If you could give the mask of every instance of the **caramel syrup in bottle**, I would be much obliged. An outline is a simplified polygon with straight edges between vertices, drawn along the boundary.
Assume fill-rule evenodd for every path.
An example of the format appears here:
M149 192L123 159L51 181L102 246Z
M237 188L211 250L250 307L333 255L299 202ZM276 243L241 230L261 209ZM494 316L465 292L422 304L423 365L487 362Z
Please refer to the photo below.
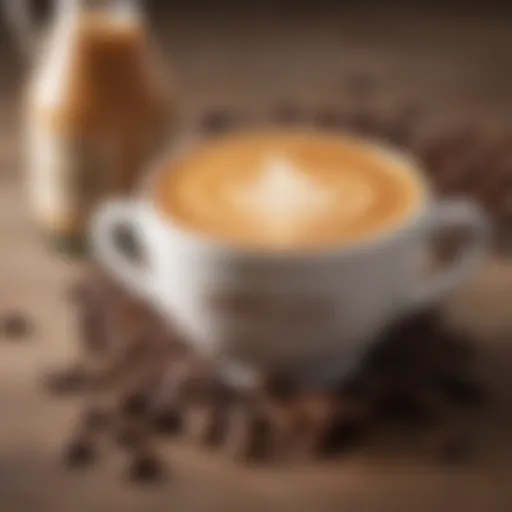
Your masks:
M172 123L173 113L162 65L157 62L142 18L131 2L121 10L117 1L115 9L82 6L75 1L62 8L42 51L42 57L29 85L26 106L26 149L30 204L35 222L39 229L66 250L85 249L90 216L97 205L105 197L130 193L141 172L164 139Z

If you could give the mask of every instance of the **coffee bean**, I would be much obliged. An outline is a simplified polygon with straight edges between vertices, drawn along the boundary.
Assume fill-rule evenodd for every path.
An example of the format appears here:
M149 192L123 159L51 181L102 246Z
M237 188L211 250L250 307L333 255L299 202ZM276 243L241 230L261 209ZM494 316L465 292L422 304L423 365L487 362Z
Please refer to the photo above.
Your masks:
M300 420L292 447L293 455L308 459L320 456L325 453L325 448L326 440L330 432L336 411L332 403L326 404L321 407L308 405L308 410L303 411L303 415ZM316 411L310 409L317 409Z
M83 347L91 353L99 353L103 352L108 348L107 337L105 330L104 322L100 311L89 308L89 311L81 313L79 320L79 328L81 336L81 342Z
M436 177L441 171L443 161L446 161L446 156L450 151L449 139L445 135L440 135L429 140L420 140L416 149L418 155L423 161L428 170Z
M226 407L214 407L208 420L207 428L204 430L203 435L202 443L207 446L218 446L223 440L225 434L226 414Z
M82 307L90 300L90 292L87 285L84 281L79 281L70 286L66 292L66 298L73 304Z
M407 147L412 145L417 127L422 113L422 110L419 104L411 102L399 108L383 127L383 137L391 142L391 143Z
M440 435L439 439L437 442L437 455L442 463L450 465L457 464L457 465L468 461L472 455L473 449L471 443L463 434L455 432L448 432Z
M14 341L18 341L26 337L32 333L33 325L31 321L26 314L19 312L12 312L2 315L0 322L0 332L8 339Z
M128 424L124 424L117 429L115 433L115 440L118 445L126 449L132 450L137 448L141 446L146 439L146 434L143 428L139 425Z
M85 391L90 387L91 381L89 374L81 367L75 367L71 366L71 367L53 371L44 376L43 384L46 390L53 394L60 395L76 394Z
M153 483L161 481L165 475L165 471L164 466L154 453L144 452L135 456L128 470L128 477L130 481L138 483Z
M296 125L302 123L304 120L304 115L298 106L290 103L281 103L274 108L273 118L277 123L287 125Z
M182 430L183 424L182 416L176 411L170 410L157 413L153 419L152 424L155 430L158 434L169 435L176 435Z
M269 374L262 380L261 389L257 391L279 402L286 401L295 395L297 391L291 380L284 375L274 374Z
M427 422L429 418L428 413L415 398L413 393L396 393L388 397L388 398L382 405L382 415L387 418L397 421L413 424L423 424Z
M495 206L495 211L499 218L505 221L512 220L512 185L502 184L503 189L497 198L497 202Z
M444 325L439 307L401 319L383 333L360 368L353 372L349 381L337 386L334 403L326 404L324 398L307 390L301 390L283 373L267 376L258 388L249 392L235 392L220 384L208 361L195 361L183 382L190 384L186 399L173 397L172 405L195 409L200 441L206 445L221 443L237 461L250 461L273 455L299 453L321 455L326 449L331 453L346 450L362 441L369 428L379 426L371 422L378 410L391 408L391 416L413 426L423 426L450 412L450 405L462 405L459 393L463 395L462 402L468 403L467 389L450 381L453 375L466 377L466 369L477 360L472 356L468 362L460 354L472 342ZM177 433L182 425L186 431L189 416L180 410L149 411L149 393L137 390L128 394L119 406L122 413L122 424L112 431L116 441L136 455L130 470L137 474L136 462L146 456L151 433ZM142 354L152 354L164 342L173 346L177 341L156 321L141 340ZM91 433L105 427L105 420L95 408L84 413L83 427ZM106 302L98 302L100 313L106 317L127 301L120 291ZM128 333L119 332L119 352L131 350L133 340L127 341ZM186 349L178 348L167 357L188 362ZM146 461L142 465L142 474L147 475L145 465L152 465ZM127 374L132 370L126 367L123 373ZM140 322L146 321L143 313ZM133 325L138 326L138 316Z
M221 440L223 434L225 417L223 408L215 404L192 406L187 408L185 412L185 428L187 437L196 442L202 445L211 446L218 444Z
M412 132L411 128L408 124L401 122L394 122L391 126L387 127L384 132L384 138L388 140L392 143L399 146L408 146L411 140L412 136Z
M483 385L479 382L470 378L466 378L455 376L446 376L439 379L437 384L446 397L458 405L471 407L472 406L480 406L486 403L486 397Z
M502 221L498 224L496 241L495 246L497 251L506 256L512 255L512 219L506 221Z
M453 330L446 338L444 341L444 346L438 348L438 357L441 358L443 351L447 366L452 371L459 371L468 370L471 365L477 361L477 351L475 345L471 336L466 333L460 332Z
M85 411L84 415L82 420L84 428L92 432L100 431L105 429L108 425L110 420L110 416L108 411L97 408L92 408Z
M442 156L437 165L436 185L438 190L443 193L456 193L462 189L465 183L466 173L466 161L463 155L461 155L455 152L447 152Z
M187 379L180 383L181 389L180 391L183 401L194 406L208 406L214 403L225 401L225 394L226 390L222 383L207 369L200 368L194 371L195 374L189 375Z
M270 423L267 418L266 418L261 415L254 415L252 426L252 438L250 448L247 454L249 458L256 462L267 458L272 455L270 452L271 444L270 446L271 434L272 432Z
M407 123L410 125L418 123L421 118L424 114L425 110L422 104L418 101L410 100L399 107L395 118Z
M357 374L352 374L348 377L341 380L337 386L339 396L342 397L348 396L349 397L361 397L365 395L366 389L366 380L364 379L363 372L360 370Z
M84 467L91 464L95 460L96 456L95 450L93 445L88 439L76 439L69 444L66 448L64 456L66 465L70 468L75 468Z
M206 113L200 122L200 130L207 135L216 135L224 133L233 129L236 124L236 117L230 110L217 109L216 110L212 110Z
M349 114L348 126L350 130L361 136L373 136L378 135L382 128L381 121L376 114L369 110L361 109L362 110L357 110Z
M320 128L331 129L343 129L348 125L349 121L348 117L340 111L332 107L326 107L318 110L314 115L314 124Z
M301 392L294 400L294 407L300 412L299 414L309 423L319 424L324 424L330 421L334 416L336 414L339 400L334 391L326 390L322 390L317 392L305 391Z
M361 72L362 73L356 73L346 79L344 90L353 98L365 100L374 95L378 88L378 82L376 78L370 74Z
M339 453L347 451L354 447L362 441L367 431L367 426L363 421L352 419L338 419L333 421L326 433L321 449L325 454L330 453Z
M135 393L127 396L122 400L120 407L122 414L129 417L136 417L144 415L147 412L149 404L147 395L143 393Z
M283 404L277 409L269 410L269 419L273 428L281 430L281 441L287 443L289 447L284 447L290 455L310 458L321 454L326 434L337 412L338 406L338 398L335 392L330 390L321 390L317 391L301 390L289 404ZM289 436L289 442L284 439Z
M225 443L225 449L230 456L235 460L240 462L244 461L246 462L255 458L258 451L258 420L254 412L246 405L240 404L232 407L228 413Z

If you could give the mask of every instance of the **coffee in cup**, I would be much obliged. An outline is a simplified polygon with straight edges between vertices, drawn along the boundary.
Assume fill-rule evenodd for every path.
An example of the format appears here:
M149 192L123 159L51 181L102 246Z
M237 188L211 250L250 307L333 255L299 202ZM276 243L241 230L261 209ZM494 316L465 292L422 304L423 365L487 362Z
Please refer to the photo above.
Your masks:
M423 188L415 177L398 166L374 147L353 139L324 134L297 131L249 133L214 140L195 153L168 165L156 181L154 199L160 213L185 229L208 237L251 249L274 250L297 250L336 247L381 234L414 214L422 200Z

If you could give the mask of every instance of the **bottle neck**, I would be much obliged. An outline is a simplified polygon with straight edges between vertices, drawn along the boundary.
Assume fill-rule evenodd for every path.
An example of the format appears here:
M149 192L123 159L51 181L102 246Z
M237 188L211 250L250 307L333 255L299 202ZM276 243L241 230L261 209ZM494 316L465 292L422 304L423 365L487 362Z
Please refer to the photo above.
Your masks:
M58 6L58 11L60 15L70 16L71 15L94 13L115 17L139 19L142 17L141 0L60 0Z

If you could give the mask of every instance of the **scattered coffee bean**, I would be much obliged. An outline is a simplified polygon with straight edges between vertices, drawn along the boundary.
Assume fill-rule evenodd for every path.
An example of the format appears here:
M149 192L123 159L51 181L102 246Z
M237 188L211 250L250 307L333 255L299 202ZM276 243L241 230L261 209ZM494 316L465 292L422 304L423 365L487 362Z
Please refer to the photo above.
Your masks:
M376 78L369 73L356 73L346 79L344 89L352 98L361 99L367 99L375 94L378 88L378 82Z
M147 395L143 393L135 393L127 396L122 400L120 408L123 415L130 417L138 417L144 415L147 411L149 404Z
M416 103L411 103L399 109L394 116L386 125L384 131L384 137L394 144L404 147L408 147L412 144L422 112L420 105Z
M314 124L320 128L331 129L342 129L346 127L349 123L349 118L340 111L333 107L325 107L314 114Z
M292 397L296 395L297 391L291 380L284 375L274 374L269 374L262 381L260 388L256 393L264 395L271 398L279 402L288 400Z
M397 146L406 147L409 145L413 134L412 130L410 126L404 122L400 121L395 121L392 125L386 128L384 134L384 138Z
M360 109L349 114L348 127L357 134L363 136L378 136L382 128L381 121L375 113L366 109Z
M504 255L508 256L512 255L512 219L506 221L502 221L498 226L497 231L496 243L495 244L497 251Z
M399 106L397 114L395 118L407 123L410 125L417 124L425 113L425 110L422 104L418 101L410 100L403 105Z
M465 378L458 376L447 376L440 379L437 384L446 397L461 406L478 406L483 405L486 401L484 386L479 382L470 378Z
M423 412L412 394L404 393L399 394L393 394L387 397L389 398L381 405L381 413L384 417L392 420L410 423L420 423L423 419Z
M74 305L82 307L89 301L90 295L87 284L83 280L75 283L68 288L66 292L66 298Z
M182 416L176 411L168 410L157 413L153 419L153 426L155 430L158 434L169 435L175 435L179 433L182 429L183 425Z
M325 449L327 436L330 434L331 423L327 422L323 424L319 423L308 423L301 426L290 444L288 456L291 456L296 459L309 460L317 459L327 454Z
M84 467L91 464L96 459L96 454L93 443L86 439L76 439L69 444L66 448L64 456L66 465L71 468L75 468Z
M367 430L367 426L363 421L350 419L346 420L339 418L331 424L324 437L323 444L320 449L325 454L337 454L348 451L362 441Z
M252 445L248 453L247 452L248 457L254 461L260 461L266 459L271 456L270 449L271 447L270 442L272 431L270 421L266 418L260 415L255 415L252 425Z
M365 395L366 389L366 382L360 370L356 373L352 374L348 377L341 380L337 386L339 395L342 397L348 396L349 397L361 397Z
M418 156L424 163L427 169L431 174L435 183L438 176L442 175L442 170L443 162L447 162L446 155L451 152L450 142L447 136L443 135L438 135L438 136L429 140L423 140L419 141L419 145L416 149Z
M110 416L108 411L97 408L92 408L87 410L86 409L83 419L83 424L84 428L91 432L95 432L103 430L108 426L110 420Z
M201 131L208 135L217 135L232 130L236 124L236 117L231 111L227 110L217 109L206 113L200 122L200 127Z
M304 121L304 115L300 108L290 103L283 103L274 107L274 113L273 118L277 123L287 125L298 125Z
M18 312L12 312L3 315L0 319L0 329L3 335L9 340L18 341L30 335L33 329L33 325L30 319L24 313Z
M501 189L497 197L497 202L495 206L495 211L498 217L505 221L512 220L512 184L504 183L498 183ZM512 171L511 173L511 180L512 178Z
M144 452L135 456L129 468L128 477L130 481L140 483L148 483L161 481L163 478L165 473L163 464L154 453Z
M451 153L447 153L442 157L438 163L438 172L435 184L438 191L443 194L458 194L464 187L466 178L467 164L463 155L453 152Z
M434 423L436 418L435 409L432 408L430 402L422 401L421 396L418 392L412 391L411 393L395 394L389 397L387 401L382 406L382 412L383 416L392 420L418 426L428 426Z
M185 420L185 428L187 437L197 443L207 446L212 446L217 444L221 441L223 430L223 420L224 418L222 409L214 403L208 405L192 406L188 407L184 414Z
M91 379L88 373L82 368L78 366L71 366L67 368L52 371L44 376L43 384L46 390L55 395L66 395L80 393L87 390L90 387Z
M217 446L222 442L224 434L226 418L225 415L225 407L218 405L213 407L209 416L207 425L203 433L202 443L207 446Z
M250 393L235 392L222 385L207 361L199 360L183 348L169 353L170 358L175 357L184 364L185 399L173 395L172 404L178 409L161 412L149 411L149 393L136 391L127 394L120 405L122 425L112 431L118 443L136 454L129 474L136 480L151 480L154 471L152 456L147 449L151 433L178 433L183 419L183 432L199 431L197 439L206 445L222 444L235 459L242 461L284 456L295 450L309 454L336 453L357 445L371 426L377 410L388 407L395 419L405 420L412 428L430 423L430 417L451 410L444 405L458 406L473 402L474 391L468 392L466 381L453 383L453 376L468 375L476 358L462 355L471 341L449 329L444 323L439 309L431 310L400 320L385 332L380 343L376 344L349 381L339 385L330 399L330 391L316 391L314 395L298 388L285 374L269 375ZM148 321L152 328L140 335L143 354L147 354L163 340L169 344L177 343L173 337L170 341L165 337L166 328L141 308L140 322ZM99 301L101 313L106 315L126 302L122 292L110 293L108 283L101 285L101 278L94 293L110 299ZM85 411L83 427L91 433L106 426L100 410ZM127 336L120 332L119 351L130 352L133 339L127 342ZM124 377L109 381L102 389L114 389ZM136 367L126 364L120 372L127 378ZM193 429L186 409L196 411ZM161 463L156 459L157 474Z
M257 433L256 419L255 414L247 405L240 404L232 407L228 414L225 441L225 450L233 459L240 462L252 460L255 456L257 452L256 448L258 444L256 437Z
M438 443L438 454L441 462L448 465L465 463L469 460L473 452L473 448L470 441L462 434L454 432L450 432L441 435Z
M146 438L146 433L143 428L139 425L129 424L123 424L116 430L115 435L115 440L118 445L126 449L132 450L137 448L141 446L144 442Z
M89 307L87 311L82 312L79 319L79 329L81 336L81 343L84 348L91 353L98 353L103 352L108 348L107 337L101 311L96 308Z

